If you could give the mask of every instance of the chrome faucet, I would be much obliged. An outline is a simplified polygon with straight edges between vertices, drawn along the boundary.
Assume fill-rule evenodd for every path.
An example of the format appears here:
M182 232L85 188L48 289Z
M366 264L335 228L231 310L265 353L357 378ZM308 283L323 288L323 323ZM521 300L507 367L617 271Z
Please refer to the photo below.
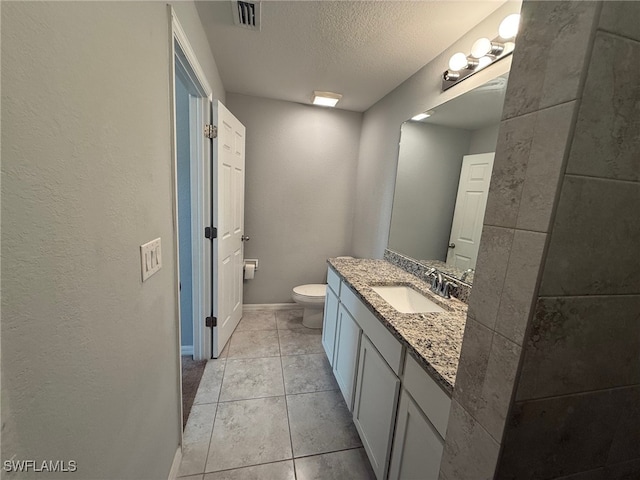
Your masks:
M426 275L427 281L430 277L431 281L431 290L438 295L444 298L450 298L450 294L451 288L457 286L450 281L445 280L441 272L438 271L434 268L432 268L427 271Z

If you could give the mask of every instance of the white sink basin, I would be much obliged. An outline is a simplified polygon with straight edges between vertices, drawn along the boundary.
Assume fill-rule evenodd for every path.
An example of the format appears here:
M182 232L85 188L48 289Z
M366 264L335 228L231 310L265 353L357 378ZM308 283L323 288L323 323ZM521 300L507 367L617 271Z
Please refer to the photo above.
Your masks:
M443 312L446 310L433 302L422 294L410 287L401 285L399 286L373 286L372 289L394 308L401 313L432 313Z

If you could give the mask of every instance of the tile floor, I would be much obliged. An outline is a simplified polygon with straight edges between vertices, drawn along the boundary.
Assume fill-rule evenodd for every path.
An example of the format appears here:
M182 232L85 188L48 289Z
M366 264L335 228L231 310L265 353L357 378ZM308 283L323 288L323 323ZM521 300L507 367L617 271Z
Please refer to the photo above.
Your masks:
M207 363L184 433L183 458L178 475L184 480L373 480L374 476L349 412L333 376L321 344L321 331L308 329L301 325L302 310L246 311L222 356Z

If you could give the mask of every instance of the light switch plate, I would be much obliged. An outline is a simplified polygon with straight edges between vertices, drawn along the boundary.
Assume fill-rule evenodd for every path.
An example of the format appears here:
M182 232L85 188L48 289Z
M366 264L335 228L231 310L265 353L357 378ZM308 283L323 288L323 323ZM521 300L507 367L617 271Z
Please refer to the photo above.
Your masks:
M158 238L140 246L142 281L146 281L149 277L161 269L162 265L161 242L161 238Z

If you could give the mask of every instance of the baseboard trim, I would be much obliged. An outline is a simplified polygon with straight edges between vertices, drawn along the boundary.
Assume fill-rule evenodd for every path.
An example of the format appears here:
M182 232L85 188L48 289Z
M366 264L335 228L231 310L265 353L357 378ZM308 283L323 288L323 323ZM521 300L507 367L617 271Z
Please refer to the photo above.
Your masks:
M182 450L179 445L174 456L173 462L169 473L168 480L173 480L177 479L182 458Z
M243 311L269 310L287 310L300 309L304 308L295 303L273 303L269 304L243 304Z
M181 346L181 355L193 355L194 353L194 345L184 346L185 345Z

